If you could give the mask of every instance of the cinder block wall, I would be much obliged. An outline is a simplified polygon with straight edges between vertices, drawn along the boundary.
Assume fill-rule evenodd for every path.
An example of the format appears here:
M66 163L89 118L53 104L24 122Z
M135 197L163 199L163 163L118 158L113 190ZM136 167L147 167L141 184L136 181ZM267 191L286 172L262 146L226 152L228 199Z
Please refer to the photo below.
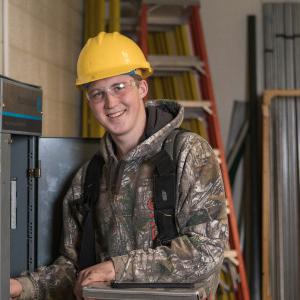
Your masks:
M8 71L6 75L12 78L29 83L41 86L43 90L43 110L44 114L43 125L43 136L79 136L81 129L81 102L80 93L76 88L74 84L76 75L76 64L78 55L82 45L83 4L83 0L50 0L52 1L32 0L23 1L17 0L8 0L8 38L9 42L8 53Z
M3 17L3 0L0 0L0 74L3 74L3 21L2 23Z

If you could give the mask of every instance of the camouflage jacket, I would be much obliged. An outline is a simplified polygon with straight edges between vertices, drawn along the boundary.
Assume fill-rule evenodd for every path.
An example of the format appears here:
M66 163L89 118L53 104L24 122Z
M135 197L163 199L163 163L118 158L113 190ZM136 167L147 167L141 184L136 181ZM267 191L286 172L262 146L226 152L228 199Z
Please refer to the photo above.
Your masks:
M100 183L100 195L94 211L96 250L97 261L101 262L110 257L115 265L116 279L121 281L168 282L196 282L203 299L216 290L225 247L228 239L227 219L223 185L219 166L213 151L207 142L196 134L188 132L179 135L174 150L177 163L177 175L176 224L180 236L172 241L170 247L162 246L153 249L153 240L157 232L153 210L153 167L148 160L161 149L165 140L173 129L179 127L183 119L183 108L174 102L158 101L149 101L146 107L155 111L167 112L171 119L153 134L142 142L122 160L117 160L111 138L108 133L101 141L100 150L105 162ZM60 255L51 266L41 267L34 273L25 274L18 279L23 285L23 292L20 299L73 299L72 287L76 278L76 268L81 238L81 226L83 218L82 193L87 163L77 173L63 201L63 240Z

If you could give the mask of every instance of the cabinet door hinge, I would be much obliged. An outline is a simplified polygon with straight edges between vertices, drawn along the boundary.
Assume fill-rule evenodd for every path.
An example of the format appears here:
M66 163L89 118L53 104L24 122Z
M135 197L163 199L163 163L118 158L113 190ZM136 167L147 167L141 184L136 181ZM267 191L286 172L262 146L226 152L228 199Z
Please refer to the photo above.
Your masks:
M37 168L29 168L27 172L28 176L28 177L39 178L41 177L41 162L39 159Z
M29 177L40 178L41 176L41 169L39 168L31 168L30 170L29 168L27 172L28 176Z

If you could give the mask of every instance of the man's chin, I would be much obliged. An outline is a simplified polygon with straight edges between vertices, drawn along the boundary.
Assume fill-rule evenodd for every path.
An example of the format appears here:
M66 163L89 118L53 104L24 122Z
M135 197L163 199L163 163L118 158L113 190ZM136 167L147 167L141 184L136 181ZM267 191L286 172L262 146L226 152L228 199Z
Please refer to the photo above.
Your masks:
M113 137L119 138L125 135L127 134L125 133L129 132L123 129L125 128L119 128L121 129L117 129L111 130L107 129L107 132Z

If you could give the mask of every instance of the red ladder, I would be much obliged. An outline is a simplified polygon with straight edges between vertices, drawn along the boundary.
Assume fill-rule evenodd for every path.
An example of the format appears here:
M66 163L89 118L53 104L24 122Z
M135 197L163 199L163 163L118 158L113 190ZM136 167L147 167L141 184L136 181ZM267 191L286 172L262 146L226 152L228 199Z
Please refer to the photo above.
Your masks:
M246 273L242 254L240 244L237 221L234 208L230 182L228 172L225 156L224 148L221 136L220 126L217 111L216 102L213 90L213 86L209 67L207 51L205 45L205 41L200 14L200 5L191 5L191 15L189 19L190 30L191 30L194 49L195 53L203 64L205 76L201 76L199 82L201 89L203 99L210 102L210 107L212 111L212 114L208 114L207 119L210 144L219 151L221 161L220 165L223 177L226 195L229 208L229 215L228 215L230 235L230 246L235 252L238 263L237 268L240 279L240 283L238 285L238 289L235 294L237 299L249 300L250 299ZM148 55L147 43L148 25L147 19L148 13L148 5L142 2L141 6L139 20L139 29L138 36L140 45L146 56Z

